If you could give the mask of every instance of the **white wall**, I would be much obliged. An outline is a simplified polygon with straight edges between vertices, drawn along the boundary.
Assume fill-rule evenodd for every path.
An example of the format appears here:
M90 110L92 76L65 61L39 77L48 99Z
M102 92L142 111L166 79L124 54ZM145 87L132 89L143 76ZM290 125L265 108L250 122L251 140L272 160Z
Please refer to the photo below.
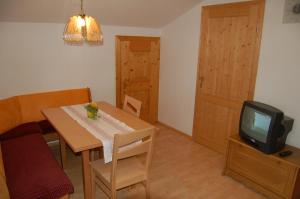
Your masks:
M161 56L160 79L159 108L158 117L160 121L177 129L189 135L192 135L196 83L196 78L198 59L198 53L200 33L201 7L206 5L230 2L234 2L234 0L208 0L201 3L163 28L161 38ZM235 0L236 3L239 0Z
M201 6L220 3L235 2L240 0L206 0L195 7L162 29L160 88L159 109L159 121L167 124L189 135L192 135L196 78L200 25ZM282 24L282 20L284 5L284 0L267 0L266 5L262 44L257 80L255 99L275 106L282 110L288 115L295 119L294 129L290 134L287 142L292 145L300 147L300 94L299 90L300 80L299 76L300 72L299 62L300 42L300 24Z
M104 42L103 46L90 46L86 45L80 46L72 46L65 44L62 39L62 35L64 28L64 24L38 23L0 23L0 98L26 93L41 91L83 87L91 87L93 98L95 100L104 100L109 102L115 104L115 35L145 35L160 36L160 29L153 29L127 27L109 26L103 26Z
M256 85L255 99L272 105L280 109L285 112L285 114L295 119L295 122L293 127L293 131L289 134L287 142L292 145L300 147L300 75L300 23L288 24L283 24L282 20L284 4L285 1L277 0L268 0L265 15L264 28L261 49L260 61L259 66Z
M200 25L199 16L199 6L197 6L170 24L163 28L161 39L161 54L159 103L158 116L160 121L186 133L191 134L192 130L195 94L198 52L199 38L199 23Z

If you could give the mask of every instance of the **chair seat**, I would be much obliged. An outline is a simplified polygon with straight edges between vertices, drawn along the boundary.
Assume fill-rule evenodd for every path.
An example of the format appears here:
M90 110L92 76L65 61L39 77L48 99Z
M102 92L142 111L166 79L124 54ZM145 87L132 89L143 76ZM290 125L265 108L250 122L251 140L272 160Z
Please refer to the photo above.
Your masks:
M127 159L119 160L117 165L116 182L116 189L118 190L136 183L146 180L145 171L145 166L136 158L129 158ZM101 159L91 162L91 166L95 173L98 178L100 178L109 188L110 184L111 172L111 168L112 164L110 163L105 164L103 159Z

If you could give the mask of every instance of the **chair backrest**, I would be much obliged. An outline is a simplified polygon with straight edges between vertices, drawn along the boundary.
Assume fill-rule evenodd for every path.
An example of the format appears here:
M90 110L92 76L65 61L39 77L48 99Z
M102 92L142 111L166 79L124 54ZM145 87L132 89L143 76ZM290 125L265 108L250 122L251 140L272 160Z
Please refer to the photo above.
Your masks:
M127 95L125 95L125 97L123 105L123 110L137 117L140 117L141 108L142 102L134 98Z
M117 134L114 136L113 155L112 160L111 183L115 183L115 179L117 167L117 164L118 160L123 160L121 159L129 158L142 154L147 153L145 165L145 175L148 176L148 173L150 165L152 158L152 154L155 135L155 129L156 128L153 127L146 129L124 134Z

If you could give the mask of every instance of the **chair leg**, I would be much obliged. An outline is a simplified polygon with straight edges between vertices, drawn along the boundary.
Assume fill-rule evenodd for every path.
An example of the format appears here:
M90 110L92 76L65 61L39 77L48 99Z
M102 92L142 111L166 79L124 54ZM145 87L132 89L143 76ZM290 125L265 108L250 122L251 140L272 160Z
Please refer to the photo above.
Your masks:
M102 159L103 157L103 147L101 147L98 151L99 155L99 159Z
M96 148L98 149L94 149L90 150L90 157L91 161L95 161L94 160L103 158L103 151L102 150L104 149L100 148Z
M112 196L111 194L111 199L117 199L117 191L115 190L111 190L112 194L111 192Z
M94 199L96 198L96 189L95 182L96 184L95 179L95 174L93 170L93 168L91 168L91 182L92 196L91 198Z
M92 148L92 150L90 150L90 160L93 161L95 160L95 152Z
M143 184L144 184L145 188L146 195L146 199L150 199L150 185L147 179Z
M61 137L59 137L60 148L61 158L62 168L65 169L67 168L67 157L66 144L63 138Z

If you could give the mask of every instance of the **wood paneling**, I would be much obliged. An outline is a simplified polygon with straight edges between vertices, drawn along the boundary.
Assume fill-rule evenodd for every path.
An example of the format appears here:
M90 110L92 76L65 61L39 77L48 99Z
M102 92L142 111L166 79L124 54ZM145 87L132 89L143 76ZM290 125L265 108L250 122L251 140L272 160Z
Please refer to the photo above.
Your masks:
M230 135L238 133L238 127L240 111L244 100L248 100L253 98L258 60L264 9L264 0L253 1L238 3L209 6L203 7L202 15L201 40L197 81L193 136L194 140L207 146L224 154L226 150L227 143L227 139Z
M123 105L125 95L128 95L142 101L141 115L139 116L144 120L153 123L157 121L158 103L159 72L160 58L160 38L156 37L146 37L124 36L117 36L116 39L116 99L117 105L120 109Z

